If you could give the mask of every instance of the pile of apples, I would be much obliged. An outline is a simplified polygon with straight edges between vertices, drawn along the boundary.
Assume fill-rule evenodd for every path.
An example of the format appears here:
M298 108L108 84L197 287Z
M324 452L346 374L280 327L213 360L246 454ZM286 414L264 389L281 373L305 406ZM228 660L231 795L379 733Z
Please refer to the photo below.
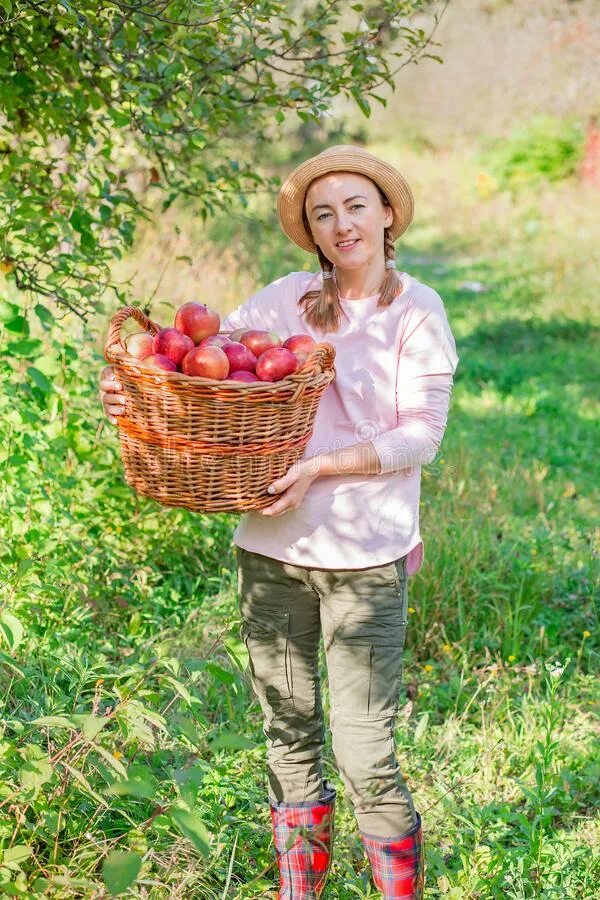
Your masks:
M126 351L145 368L155 371L177 371L190 376L242 382L273 382L281 380L297 371L317 344L308 334L295 334L283 341L272 331L238 329L227 337L218 334L221 323L220 315L199 302L189 302L182 305L176 313L174 327L163 328L154 336L145 331L129 335L125 340Z

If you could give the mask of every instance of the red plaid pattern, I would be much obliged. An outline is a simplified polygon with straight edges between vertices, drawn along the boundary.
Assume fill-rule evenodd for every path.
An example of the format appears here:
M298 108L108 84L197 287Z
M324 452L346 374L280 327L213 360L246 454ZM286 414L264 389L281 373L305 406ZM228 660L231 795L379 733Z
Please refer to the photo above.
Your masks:
M417 824L401 838L388 839L362 834L361 837L371 864L374 881L386 900L419 900L423 897L424 873L423 841L420 816L417 812Z
M279 900L316 900L322 893L330 867L334 828L335 790L326 784L325 795L318 801L308 802L271 804L271 812L275 847L280 876Z

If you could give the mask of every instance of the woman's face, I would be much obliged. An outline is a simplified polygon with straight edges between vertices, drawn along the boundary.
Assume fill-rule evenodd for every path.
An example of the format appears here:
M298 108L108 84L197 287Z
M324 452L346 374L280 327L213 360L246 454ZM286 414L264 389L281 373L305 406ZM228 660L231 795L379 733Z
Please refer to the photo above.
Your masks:
M355 173L337 172L324 175L312 182L308 189L305 200L305 211L314 240L328 259L339 269L357 269L370 264L378 257L384 258L384 229L392 224L393 214L391 208L384 205L376 185L368 177Z

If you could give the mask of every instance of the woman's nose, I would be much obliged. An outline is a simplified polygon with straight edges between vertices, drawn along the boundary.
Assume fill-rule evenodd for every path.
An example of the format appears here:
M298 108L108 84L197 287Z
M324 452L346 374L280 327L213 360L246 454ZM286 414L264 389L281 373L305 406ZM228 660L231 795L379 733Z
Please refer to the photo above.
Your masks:
M346 212L338 217L336 230L340 233L345 233L349 231L351 227L351 224L346 214Z

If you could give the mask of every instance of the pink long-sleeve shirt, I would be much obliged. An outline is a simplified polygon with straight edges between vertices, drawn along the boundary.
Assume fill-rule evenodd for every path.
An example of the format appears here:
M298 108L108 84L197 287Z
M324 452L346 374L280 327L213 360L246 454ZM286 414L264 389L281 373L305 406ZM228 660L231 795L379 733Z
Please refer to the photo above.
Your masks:
M421 466L434 460L445 430L454 375L459 359L441 297L436 291L405 272L399 273L404 288L389 307L377 308L378 294L360 300L340 298L343 313L339 331L324 333L310 327L300 314L297 301L306 291L322 287L322 273L292 272L268 285L223 319L223 331L243 327L276 331L283 338L299 332L332 343L336 350L336 380L325 390L316 415L313 434L304 452L306 458L370 439L380 459L381 472L375 475L351 474L320 477L311 482L299 508L271 518L255 512L243 514L234 534L234 542L244 549L303 567L329 569L358 569L382 565L407 555L407 573L412 576L422 567L425 548L419 530L419 513Z

